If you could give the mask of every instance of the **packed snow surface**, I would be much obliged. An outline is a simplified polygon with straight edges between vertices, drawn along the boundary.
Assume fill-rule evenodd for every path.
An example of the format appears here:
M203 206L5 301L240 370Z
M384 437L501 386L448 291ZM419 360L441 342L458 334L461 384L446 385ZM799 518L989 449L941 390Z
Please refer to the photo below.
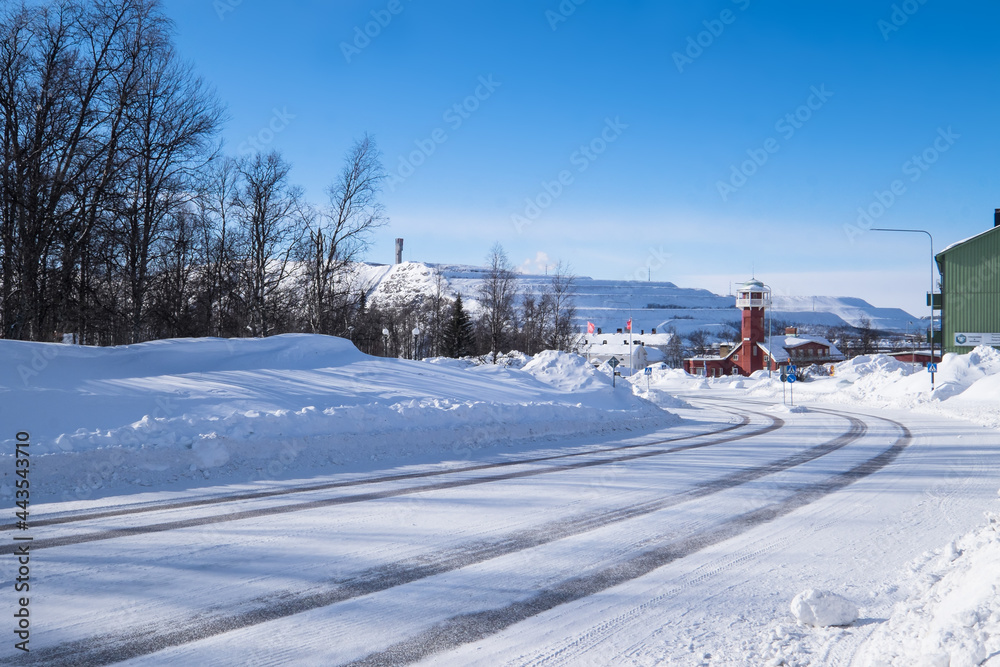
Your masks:
M104 648L148 643L124 664L340 664L369 657L386 661L411 637L458 642L426 655L425 664L509 664L762 665L775 666L1000 665L1000 523L982 513L997 501L1000 353L987 347L942 359L932 392L926 370L879 355L849 360L790 387L762 372L748 378L700 378L662 367L611 382L611 372L569 353L508 354L496 366L471 359L412 361L368 357L340 338L299 335L257 340L172 340L110 349L0 341L0 416L7 428L0 461L0 492L14 508L14 432L31 432L32 519L54 519L36 530L32 596L33 648L82 651L94 660ZM842 487L828 482L877 461L897 449L891 463ZM0 586L12 589L14 558L0 560ZM553 601L558 604L504 627L502 619ZM460 624L493 618L502 628L473 628L468 641ZM604 589L601 582L634 569L636 575ZM10 642L0 647L0 663L18 657ZM159 641L174 631L191 634L172 643Z

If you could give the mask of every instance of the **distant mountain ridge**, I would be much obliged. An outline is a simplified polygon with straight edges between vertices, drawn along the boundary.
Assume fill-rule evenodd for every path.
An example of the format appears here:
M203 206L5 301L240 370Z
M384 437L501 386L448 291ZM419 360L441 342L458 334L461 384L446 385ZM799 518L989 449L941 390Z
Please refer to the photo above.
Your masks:
M725 338L732 335L732 325L738 325L741 314L735 307L735 297L718 295L704 289L679 287L672 282L593 279L580 275L576 279L576 326L584 332L588 321L608 332L624 329L629 318L633 318L633 332L664 330L672 325L681 336L697 330L706 330ZM360 263L356 269L356 279L365 286L371 303L404 303L436 291L439 277L442 291L451 298L461 292L465 306L475 313L479 306L475 298L477 289L487 272L486 267L415 262L405 262L397 265ZM866 318L875 329L903 332L920 328L920 318L898 308L878 308L860 298L843 296L819 296L811 297L774 295L770 315L775 320L805 327L859 326ZM550 275L518 274L520 288L543 292L552 280Z

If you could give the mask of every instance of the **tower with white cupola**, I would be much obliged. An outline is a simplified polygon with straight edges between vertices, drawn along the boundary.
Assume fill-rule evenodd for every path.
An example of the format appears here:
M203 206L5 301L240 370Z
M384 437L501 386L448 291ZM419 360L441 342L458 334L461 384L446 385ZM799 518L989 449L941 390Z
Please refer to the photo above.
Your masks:
M765 368L764 351L758 346L766 341L766 309L771 308L771 289L754 278L736 287L736 306L742 310L741 332L742 336L738 354L734 356L733 362L741 369L743 375L749 375L754 372Z

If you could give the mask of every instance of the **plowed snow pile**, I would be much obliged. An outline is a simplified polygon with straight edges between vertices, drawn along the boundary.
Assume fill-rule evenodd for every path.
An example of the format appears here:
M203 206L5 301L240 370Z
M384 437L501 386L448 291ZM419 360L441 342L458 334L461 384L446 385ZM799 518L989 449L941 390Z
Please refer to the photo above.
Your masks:
M425 455L465 458L473 448L531 438L664 426L677 418L625 390L612 391L610 378L593 370L578 354L543 353L519 370L514 367L432 363L369 357L341 338L309 335L286 335L263 339L172 339L110 349L0 340L0 415L7 426L2 451L11 452L16 431L30 431L35 460L32 488L40 500L60 489L59 499L92 497L133 485L156 487L212 477L227 479L303 472L357 461ZM0 495L11 496L13 464L2 467Z
M979 665L1000 651L1000 516L990 516L988 525L933 553L927 553L910 565L909 598L897 606L888 620L869 638L855 660L855 664L876 666L909 667L913 665L968 667Z

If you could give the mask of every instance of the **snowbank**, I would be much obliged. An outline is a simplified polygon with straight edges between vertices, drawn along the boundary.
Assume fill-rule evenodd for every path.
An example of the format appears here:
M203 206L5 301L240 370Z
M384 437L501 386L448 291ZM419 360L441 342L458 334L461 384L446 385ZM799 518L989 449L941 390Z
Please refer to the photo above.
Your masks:
M955 667L973 667L1000 653L1000 517L991 515L986 526L932 553L926 553L910 566L907 599L897 605L889 619L865 643L855 659L855 664L888 667L919 665Z
M13 435L20 430L31 434L35 464L32 469L34 497L56 499L86 498L134 485L152 487L216 478L267 478L320 467L389 458L399 460L421 454L463 459L480 447L542 437L659 427L677 419L627 390L612 390L610 379L595 371L578 355L550 352L529 361L524 355L511 355L512 367L375 358L362 354L348 341L328 336L287 335L263 339L176 339L108 349L0 340L0 413L8 429L2 452L12 452ZM11 496L13 465L2 466L0 495Z

